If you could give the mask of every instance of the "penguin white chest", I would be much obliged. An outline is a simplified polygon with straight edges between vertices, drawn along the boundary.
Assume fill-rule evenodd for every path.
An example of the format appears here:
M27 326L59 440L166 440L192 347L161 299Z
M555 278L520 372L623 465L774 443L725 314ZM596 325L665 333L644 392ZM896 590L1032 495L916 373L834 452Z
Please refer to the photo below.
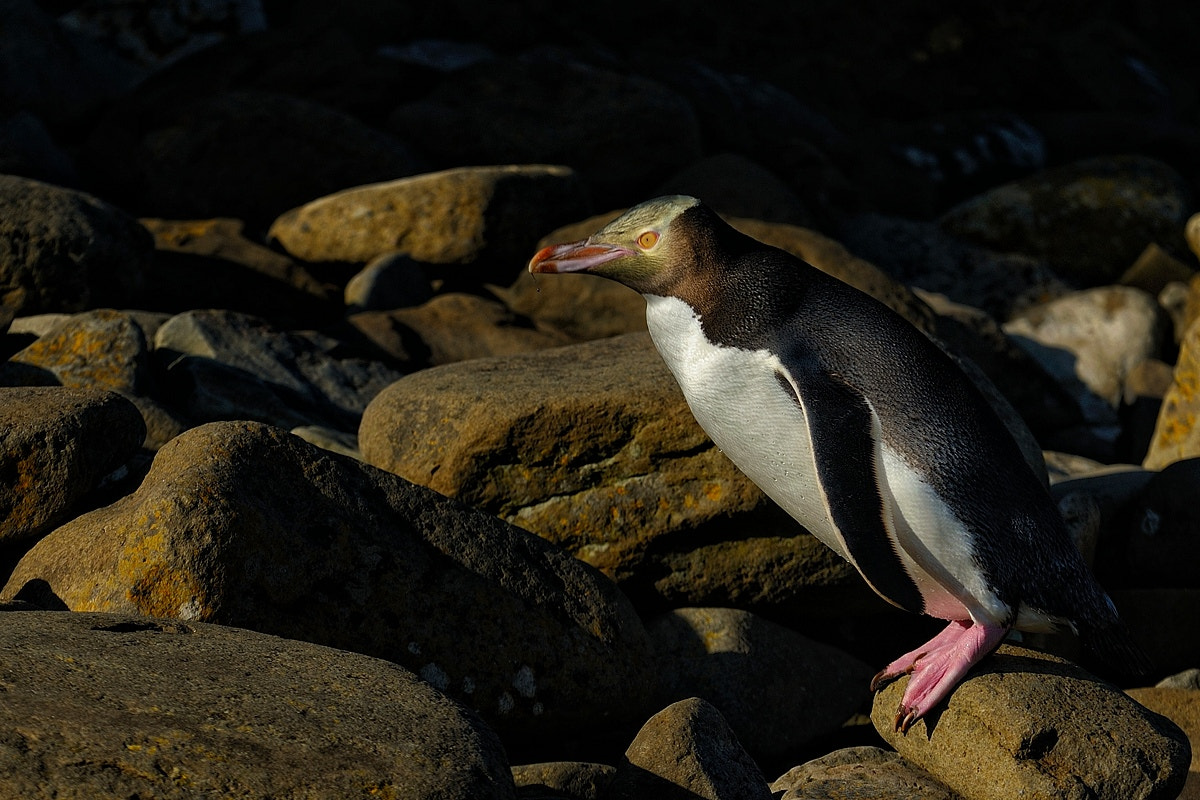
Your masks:
M693 309L678 298L646 295L648 325L653 341L683 391L693 415L717 445L755 484L828 546L847 557L819 488L811 438L804 414L780 384L776 375L782 366L778 358L767 350L747 350L714 344L706 336Z

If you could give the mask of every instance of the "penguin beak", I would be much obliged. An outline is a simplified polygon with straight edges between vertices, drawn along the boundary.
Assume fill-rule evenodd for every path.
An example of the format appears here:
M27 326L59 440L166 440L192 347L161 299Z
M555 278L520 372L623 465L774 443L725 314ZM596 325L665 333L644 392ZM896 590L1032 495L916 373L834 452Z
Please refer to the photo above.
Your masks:
M586 271L600 265L626 256L633 255L634 251L617 245L601 243L592 243L590 239L577 242L548 246L537 252L529 262L528 268L531 273L561 273Z

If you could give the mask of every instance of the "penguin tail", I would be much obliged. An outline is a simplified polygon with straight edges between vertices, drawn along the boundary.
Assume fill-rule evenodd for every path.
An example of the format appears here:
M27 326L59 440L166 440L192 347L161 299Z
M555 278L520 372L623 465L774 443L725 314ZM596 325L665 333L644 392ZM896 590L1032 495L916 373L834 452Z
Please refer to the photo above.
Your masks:
M1124 623L1115 617L1098 624L1080 626L1079 635L1085 650L1100 660L1112 677L1123 683L1135 683L1151 677L1156 671L1153 661L1136 641Z

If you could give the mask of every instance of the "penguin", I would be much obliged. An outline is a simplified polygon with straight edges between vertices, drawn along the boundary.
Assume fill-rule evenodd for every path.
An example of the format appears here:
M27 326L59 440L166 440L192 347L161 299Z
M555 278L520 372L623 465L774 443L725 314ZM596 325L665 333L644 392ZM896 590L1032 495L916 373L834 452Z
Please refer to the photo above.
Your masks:
M583 241L544 247L528 263L530 273L590 273L617 281L644 295L649 332L699 424L730 460L793 518L852 565L875 593L896 607L947 621L947 627L929 642L895 659L873 678L872 692L907 673L910 677L894 719L902 733L948 696L974 665L994 651L1010 631L1045 632L1067 628L1078 633L1085 645L1138 670L1145 662L1072 541L1054 501L983 394L944 350L887 306L788 253L741 234L695 197L670 196L642 202Z

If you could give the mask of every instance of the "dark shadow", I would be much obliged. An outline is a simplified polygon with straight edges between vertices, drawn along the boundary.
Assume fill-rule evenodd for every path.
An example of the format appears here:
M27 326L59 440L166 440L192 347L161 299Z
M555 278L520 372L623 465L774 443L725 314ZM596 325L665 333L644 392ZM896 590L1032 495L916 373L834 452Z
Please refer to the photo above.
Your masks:
M70 611L69 607L61 598L56 595L48 582L42 579L33 579L24 584L12 600L28 603L40 610L61 611Z

